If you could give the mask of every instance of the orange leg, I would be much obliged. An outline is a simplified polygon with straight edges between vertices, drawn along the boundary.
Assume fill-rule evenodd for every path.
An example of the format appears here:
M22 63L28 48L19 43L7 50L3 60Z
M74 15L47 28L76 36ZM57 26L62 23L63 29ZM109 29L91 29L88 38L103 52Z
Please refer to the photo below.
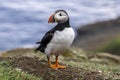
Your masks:
M47 56L48 63L49 67L51 64L49 56Z
M66 66L62 66L58 64L58 55L56 55L56 59L55 64L51 64L50 61L49 56L48 59L48 63L51 68L55 69L62 68L66 68Z

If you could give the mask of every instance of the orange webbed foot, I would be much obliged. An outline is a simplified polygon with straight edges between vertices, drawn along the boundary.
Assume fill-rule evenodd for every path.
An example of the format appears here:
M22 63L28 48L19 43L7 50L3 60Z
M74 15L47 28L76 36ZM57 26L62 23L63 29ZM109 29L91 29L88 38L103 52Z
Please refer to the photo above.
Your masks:
M65 69L66 67L67 66L63 66L58 64L59 65L54 64L52 65L51 63L50 68L57 69Z
M65 69L67 67L65 66L59 65L58 60L58 56L57 54L55 64L51 64L49 57L50 56L47 57L48 61L48 66L49 64L50 68L57 69Z

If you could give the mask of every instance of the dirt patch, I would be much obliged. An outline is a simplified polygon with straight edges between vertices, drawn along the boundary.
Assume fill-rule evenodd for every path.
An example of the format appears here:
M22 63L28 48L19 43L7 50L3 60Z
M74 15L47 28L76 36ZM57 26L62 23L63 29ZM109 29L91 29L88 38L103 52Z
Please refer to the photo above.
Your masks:
M103 74L97 71L91 71L80 68L69 66L65 69L60 69L56 70L49 68L48 63L47 65L47 61L43 60L39 60L39 58L22 57L21 57L19 58L0 58L0 62L1 61L5 60L3 59L8 60L12 60L10 61L13 68L20 68L21 70L34 75L35 76L40 77L44 80L82 80L80 79L85 80L103 80L104 78Z

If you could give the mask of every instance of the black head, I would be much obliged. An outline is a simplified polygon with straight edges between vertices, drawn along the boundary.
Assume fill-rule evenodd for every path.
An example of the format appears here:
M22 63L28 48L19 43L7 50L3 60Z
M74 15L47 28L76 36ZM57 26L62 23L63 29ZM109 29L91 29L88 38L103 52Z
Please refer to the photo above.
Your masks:
M69 17L66 11L64 10L57 10L54 12L55 13L51 15L48 21L48 23L64 23L68 21L69 19Z

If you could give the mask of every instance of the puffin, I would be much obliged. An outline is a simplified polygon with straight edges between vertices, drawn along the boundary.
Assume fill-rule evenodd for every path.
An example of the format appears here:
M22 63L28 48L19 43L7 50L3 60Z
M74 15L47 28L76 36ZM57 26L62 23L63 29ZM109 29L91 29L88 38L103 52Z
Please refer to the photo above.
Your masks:
M40 45L35 49L35 51L39 51L46 54L47 56L48 63L49 67L54 69L63 68L63 69L67 67L65 66L63 66L58 63L58 59L59 55L63 53L64 51L65 50L69 48L72 44L73 41L75 37L75 33L73 29L70 25L69 21L69 17L68 13L64 10L60 9L62 10L57 10L49 17L48 22L49 23L57 23L57 25L53 28L47 32L46 33L42 39L40 39L42 40L36 43ZM50 57L50 55L55 55L55 64L51 64Z

